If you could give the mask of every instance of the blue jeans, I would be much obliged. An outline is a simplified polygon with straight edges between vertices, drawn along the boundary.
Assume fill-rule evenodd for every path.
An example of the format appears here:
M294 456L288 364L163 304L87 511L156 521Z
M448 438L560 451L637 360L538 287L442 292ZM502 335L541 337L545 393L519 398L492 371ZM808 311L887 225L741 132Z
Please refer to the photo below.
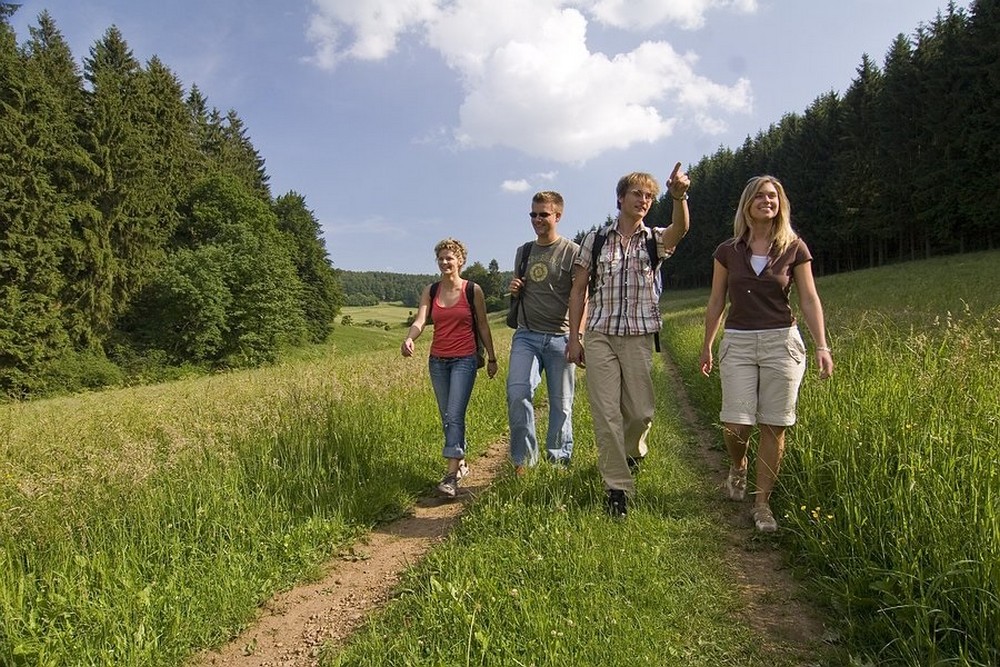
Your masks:
M515 465L536 465L539 455L534 414L533 396L541 380L541 373L545 372L549 406L549 420L546 438L546 458L550 461L569 463L573 448L572 421L572 406L575 388L575 365L567 363L564 356L569 336L534 332L520 327L514 334L511 347L507 381L507 393L511 459Z
M465 416L476 377L477 363L475 355L463 357L449 358L429 357L429 373L442 421L445 441L443 452L445 458L461 459L465 457L466 441Z

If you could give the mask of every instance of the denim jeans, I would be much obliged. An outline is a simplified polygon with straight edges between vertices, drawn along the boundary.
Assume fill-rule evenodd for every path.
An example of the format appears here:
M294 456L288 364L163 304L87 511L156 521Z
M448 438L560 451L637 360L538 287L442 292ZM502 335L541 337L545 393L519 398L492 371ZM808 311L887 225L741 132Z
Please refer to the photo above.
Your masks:
M429 357L429 373L442 421L445 442L443 450L443 457L461 459L465 457L466 441L465 416L476 377L477 363L475 354L464 357L449 358Z
M565 357L568 336L535 332L520 327L514 334L511 347L507 383L508 416L510 431L511 460L516 465L536 465L539 455L535 424L533 396L541 380L541 372L545 373L549 407L549 420L546 438L546 458L550 461L569 463L573 448L572 419L572 406L575 388L575 365L567 363Z

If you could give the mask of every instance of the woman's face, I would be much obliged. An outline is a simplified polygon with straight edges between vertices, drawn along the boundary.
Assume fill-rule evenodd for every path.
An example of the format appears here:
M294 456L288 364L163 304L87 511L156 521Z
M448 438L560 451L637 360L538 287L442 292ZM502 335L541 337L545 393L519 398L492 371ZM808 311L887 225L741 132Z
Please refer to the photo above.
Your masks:
M461 263L459 257L454 251L447 249L442 249L437 256L438 267L442 275L459 274L461 267Z
M773 183L769 181L765 181L758 189L751 200L748 212L752 220L759 222L768 222L772 221L777 217L779 210L779 197L777 189Z

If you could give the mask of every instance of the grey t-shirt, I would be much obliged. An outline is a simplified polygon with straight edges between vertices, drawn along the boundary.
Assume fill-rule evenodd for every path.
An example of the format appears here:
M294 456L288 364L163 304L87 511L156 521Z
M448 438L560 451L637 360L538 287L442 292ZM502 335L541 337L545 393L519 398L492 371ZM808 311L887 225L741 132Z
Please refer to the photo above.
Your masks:
M518 304L518 325L541 333L564 334L569 332L568 317L568 307L574 267L574 259L578 251L578 245L567 238L561 237L548 246L541 246L536 242L531 245L521 296L522 304ZM520 266L520 247L515 260L515 267Z

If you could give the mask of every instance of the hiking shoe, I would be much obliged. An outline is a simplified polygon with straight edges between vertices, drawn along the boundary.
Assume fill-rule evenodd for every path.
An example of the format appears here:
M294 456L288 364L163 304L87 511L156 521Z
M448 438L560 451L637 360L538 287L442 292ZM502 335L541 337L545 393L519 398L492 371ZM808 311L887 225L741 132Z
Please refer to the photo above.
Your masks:
M640 471L642 460L643 462L643 457L635 457L627 456L626 458L627 464L631 474L634 476Z
M456 473L456 480L460 480L467 476L470 472L470 469L465 460L464 459L460 461L458 469Z
M745 499L747 484L747 469L740 470L730 467L728 476L725 485L729 499L735 501L742 501Z
M752 511L752 516L757 530L766 533L772 533L778 530L777 523L769 506L767 505L755 505Z
M455 498L458 491L459 483L456 474L446 474L437 487L437 490L443 495L450 498Z
M627 514L627 497L624 490L611 489L606 492L606 497L605 508L607 513L613 518L625 518Z

